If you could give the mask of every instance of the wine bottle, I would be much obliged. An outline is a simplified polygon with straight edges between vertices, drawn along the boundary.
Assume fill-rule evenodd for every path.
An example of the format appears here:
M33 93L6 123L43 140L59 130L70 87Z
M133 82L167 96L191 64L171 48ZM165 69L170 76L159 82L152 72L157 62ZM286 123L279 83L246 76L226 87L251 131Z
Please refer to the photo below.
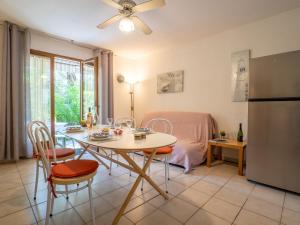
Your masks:
M89 107L89 111L87 115L87 119L86 123L88 128L92 128L93 126L93 115L91 111L91 107Z
M243 142L243 134L242 127L242 123L240 123L239 126L239 128L237 136L237 141L239 142Z

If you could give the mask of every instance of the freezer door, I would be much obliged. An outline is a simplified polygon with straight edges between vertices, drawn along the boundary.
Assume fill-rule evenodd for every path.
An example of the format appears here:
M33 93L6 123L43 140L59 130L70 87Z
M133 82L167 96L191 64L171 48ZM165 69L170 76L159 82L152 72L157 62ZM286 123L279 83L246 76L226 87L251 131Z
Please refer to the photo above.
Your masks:
M249 102L248 140L248 145L246 151L246 175L248 179L269 185L300 193L300 109L300 101L282 101L280 102Z
M300 51L296 51L292 52L275 55L250 59L249 91L249 99L258 98L273 98L296 97L300 97Z

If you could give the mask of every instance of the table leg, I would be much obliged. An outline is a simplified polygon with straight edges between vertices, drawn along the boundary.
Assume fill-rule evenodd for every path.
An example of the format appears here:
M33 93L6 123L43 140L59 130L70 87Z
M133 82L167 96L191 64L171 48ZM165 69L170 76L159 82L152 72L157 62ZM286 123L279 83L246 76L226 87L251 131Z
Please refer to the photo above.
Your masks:
M210 144L208 145L207 156L207 167L211 167L211 163L212 153L212 149Z
M242 176L243 176L243 168L244 154L244 148L240 148L242 149L239 149L239 153L238 166L238 174Z
M81 143L79 143L82 147L84 149L77 159L78 160L82 157L85 152L89 152L94 158L102 164L108 169L109 169L109 166L102 160L98 157L97 157L93 151L94 150L90 150L89 147L89 145L85 145Z
M217 147L218 154L217 152L218 156L217 154L218 160L222 160L222 147L218 146L220 147Z
M154 150L149 157L144 167L140 168L126 153L122 152L116 152L119 154L134 168L136 169L136 171L139 175L136 180L128 194L118 213L115 218L112 224L113 225L117 225L125 211L125 210L131 199L138 186L141 181L142 178L146 179L155 189L167 199L168 199L168 197L152 180L146 173L147 170L151 163L153 158L155 155L157 150Z

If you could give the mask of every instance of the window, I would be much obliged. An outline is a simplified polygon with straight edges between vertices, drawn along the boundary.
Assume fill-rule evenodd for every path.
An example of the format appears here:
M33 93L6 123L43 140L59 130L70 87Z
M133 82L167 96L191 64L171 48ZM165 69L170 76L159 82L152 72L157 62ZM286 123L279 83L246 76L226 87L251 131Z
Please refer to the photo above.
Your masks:
M46 57L34 55L31 55L30 62L30 94L31 114L32 120L40 120L45 121L50 126L51 111L50 104L50 59Z
M97 72L98 58L93 58L85 61L78 59L71 58L34 50L31 50L30 65L30 87L32 120L41 120L46 122L51 129L52 136L54 136L56 129L70 123L74 124L78 124L82 118L85 118L89 108L93 108L93 113L98 113L98 103Z

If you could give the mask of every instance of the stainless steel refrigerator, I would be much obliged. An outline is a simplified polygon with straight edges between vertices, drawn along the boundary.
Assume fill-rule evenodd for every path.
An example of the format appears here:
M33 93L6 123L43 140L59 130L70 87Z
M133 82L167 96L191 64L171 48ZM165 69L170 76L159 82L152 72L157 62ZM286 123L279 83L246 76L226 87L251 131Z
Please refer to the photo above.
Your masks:
M294 192L300 193L300 51L296 51L286 53L250 59L250 65L248 115L248 145L246 151L246 173L247 179Z

